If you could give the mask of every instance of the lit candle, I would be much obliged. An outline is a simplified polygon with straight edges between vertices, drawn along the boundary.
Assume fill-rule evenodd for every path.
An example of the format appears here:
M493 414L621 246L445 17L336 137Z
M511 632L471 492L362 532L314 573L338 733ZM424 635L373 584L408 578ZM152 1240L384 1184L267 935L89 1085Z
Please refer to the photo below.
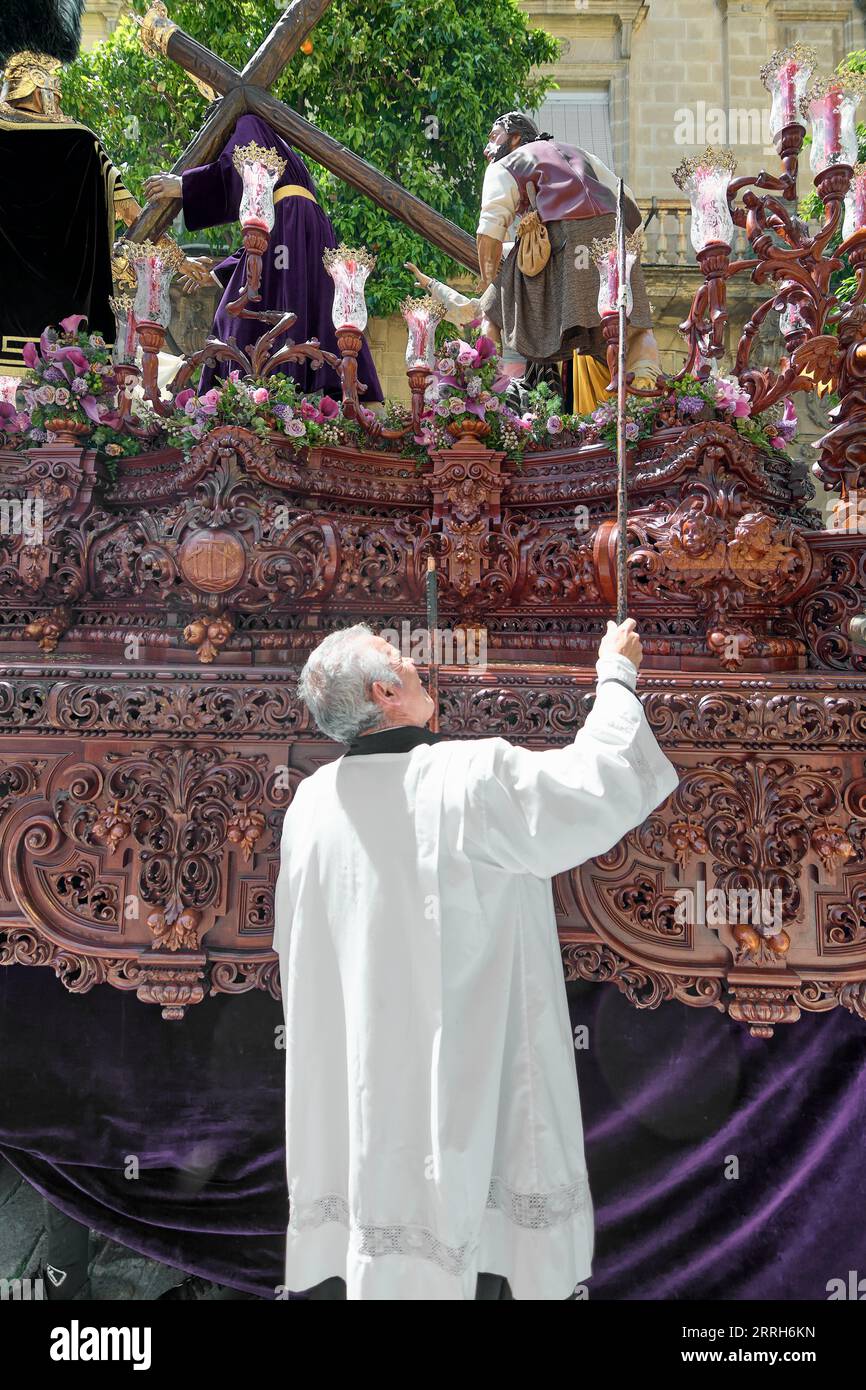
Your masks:
M692 208L691 241L696 253L711 245L732 245L734 226L727 199L727 188L736 165L733 155L729 150L708 147L704 154L685 159L671 175L679 188L688 194Z
M597 306L601 318L618 312L620 291L617 242L615 234L601 240L594 240L589 252L599 274L600 285ZM625 298L626 315L630 316L633 306L633 296L630 283L631 272L642 247L642 228L626 237L625 269L626 273Z
M806 45L796 44L788 48L775 52L761 70L762 82L772 95L770 122L771 135L775 137L786 126L801 123L800 105L810 76L816 65L817 59L815 51Z
M406 297L401 304L401 312L407 325L408 335L406 354L406 364L408 369L427 367L432 371L435 359L435 337L436 327L444 315L444 306L430 295L419 298Z
M856 126L856 109L866 82L866 75L858 73L835 73L829 77L816 79L801 101L801 109L807 110L812 122L812 142L810 154L810 165L814 176L835 165L855 165L858 153L858 142Z
M161 242L126 243L124 251L135 272L137 285L133 309L136 324L153 323L167 328L171 316L170 287L174 274L183 262L183 253L179 246L167 239Z
M375 265L375 259L363 248L351 248L342 243L336 248L327 248L323 255L323 264L334 283L335 289L332 311L332 319L335 329L351 328L361 331L366 327L368 316L364 293L366 279Z
M239 213L239 221L243 227L258 227L268 232L272 231L275 222L274 195L275 185L285 170L286 162L275 149L265 149L252 142L246 145L236 147L233 153L233 165L243 180L243 191Z

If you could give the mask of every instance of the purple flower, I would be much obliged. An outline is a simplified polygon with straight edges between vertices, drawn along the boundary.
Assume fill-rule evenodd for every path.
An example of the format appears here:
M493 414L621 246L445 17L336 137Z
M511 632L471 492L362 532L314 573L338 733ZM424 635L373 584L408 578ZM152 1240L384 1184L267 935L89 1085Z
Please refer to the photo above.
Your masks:
M60 368L52 366L47 369L43 374L43 381L50 383L54 383L67 380L65 373Z
M89 389L87 381L82 377L78 376L73 379L71 386L74 394L81 395L87 394Z
M55 388L49 385L44 385L37 388L35 392L35 396L38 403L43 406L53 404L55 399Z
M479 365L480 359L478 352L470 344L462 344L457 356L458 363L462 366L467 367L474 367Z
M319 404L319 409L322 415L327 419L336 418L340 413L340 403L329 395L326 394L321 397Z
M191 390L182 407L186 415L191 418L196 416L198 412L198 403L193 392Z
M26 342L23 347L22 351L23 361L28 368L33 369L39 365L40 359L34 343L30 342Z
M40 428L36 428L31 430L30 438L37 442L44 442L46 439L46 431Z
M490 337L482 334L476 341L475 347L479 360L482 362L496 355L497 351L496 345Z
M453 415L458 415L464 413L466 409L466 404L464 400L461 396L457 395L452 397L448 403L450 411Z
M194 390L191 388L186 388L178 394L175 400L175 407L178 409L184 409L188 401L194 397ZM73 389L75 389L75 384L73 381Z
M306 428L303 422L299 419L293 417L286 426L286 433L293 437L299 437L304 436L306 432Z
M785 443L790 443L796 436L798 428L798 419L793 401L790 397L785 397L783 415L775 425L777 436Z
M639 429L636 422L631 421L626 423L625 430L625 435L626 439L631 440L637 439L639 433Z
M71 399L69 390L63 387L58 387L55 391L55 403L59 405L68 405Z
M450 415L450 409L448 401L444 400L437 400L433 408L436 414L440 416L446 416Z
M687 395L679 399L677 408L679 413L686 416L694 416L698 414L703 410L705 403L701 397L692 395Z
M553 415L547 419L546 426L548 434L557 434L561 432L563 428L563 423L561 417Z

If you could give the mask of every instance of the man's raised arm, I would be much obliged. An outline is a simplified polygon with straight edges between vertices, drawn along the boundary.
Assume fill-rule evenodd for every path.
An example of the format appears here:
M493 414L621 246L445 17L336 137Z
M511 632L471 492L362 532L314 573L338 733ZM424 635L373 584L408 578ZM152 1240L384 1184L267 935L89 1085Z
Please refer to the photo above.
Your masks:
M510 871L550 877L608 851L630 830L639 824L677 787L678 775L654 738L635 690L641 650L633 619L617 627L611 622L599 648L597 696L593 708L572 744L562 749L537 752L513 746L501 739L469 785L464 843L467 852Z

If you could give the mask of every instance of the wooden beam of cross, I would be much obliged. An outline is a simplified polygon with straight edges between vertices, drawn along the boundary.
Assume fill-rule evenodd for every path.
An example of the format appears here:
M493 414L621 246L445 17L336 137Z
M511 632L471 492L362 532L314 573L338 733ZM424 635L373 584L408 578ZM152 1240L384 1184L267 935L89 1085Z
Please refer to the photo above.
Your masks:
M170 22L165 5L158 0L142 22L142 41L147 52L169 58L222 98L211 109L205 124L173 165L172 174L216 160L240 116L248 111L265 119L282 137L473 272L480 272L474 237L274 97L266 88L280 75L304 39L329 6L332 0L293 0L271 32L240 73ZM181 201L175 199L150 202L125 234L132 242L160 236L181 209Z

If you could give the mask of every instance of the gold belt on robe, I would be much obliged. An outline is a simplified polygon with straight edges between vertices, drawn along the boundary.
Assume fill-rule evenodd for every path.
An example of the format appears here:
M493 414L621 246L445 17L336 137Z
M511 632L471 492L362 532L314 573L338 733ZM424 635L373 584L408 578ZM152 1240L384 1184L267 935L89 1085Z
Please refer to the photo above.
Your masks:
M295 196L304 197L312 201L317 203L317 200L313 192L301 185L295 184L290 184L277 189L274 194L274 202L275 204L285 198Z

